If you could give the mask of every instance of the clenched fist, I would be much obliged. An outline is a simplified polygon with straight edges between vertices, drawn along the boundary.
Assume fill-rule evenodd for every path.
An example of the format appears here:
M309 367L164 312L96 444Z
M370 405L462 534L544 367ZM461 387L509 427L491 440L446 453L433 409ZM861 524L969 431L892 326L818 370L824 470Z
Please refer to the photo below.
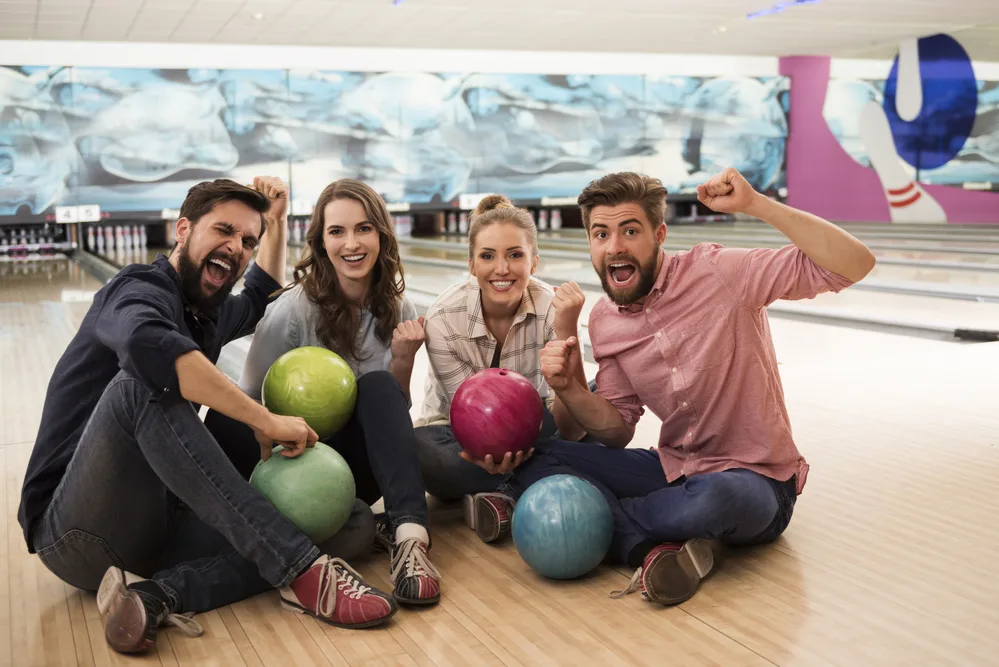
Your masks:
M392 355L394 359L403 359L412 360L422 345L425 339L424 323L425 317L420 315L417 320L409 320L400 322L394 330L391 346Z
M743 213L761 196L735 168L728 168L710 179L705 183L696 187L699 201L715 211L721 213Z
M540 354L541 370L549 386L556 392L566 389L572 382L576 381L573 376L573 369L581 363L580 348L577 338L573 336L565 340L556 340L548 342Z
M559 338L564 339L576 334L578 320L586 297L576 282L567 282L555 288L556 292L552 303L555 310L555 320L554 325L556 334Z
M252 188L265 195L271 202L270 210L265 214L268 221L282 222L286 217L289 204L289 188L279 177L259 176L254 178Z

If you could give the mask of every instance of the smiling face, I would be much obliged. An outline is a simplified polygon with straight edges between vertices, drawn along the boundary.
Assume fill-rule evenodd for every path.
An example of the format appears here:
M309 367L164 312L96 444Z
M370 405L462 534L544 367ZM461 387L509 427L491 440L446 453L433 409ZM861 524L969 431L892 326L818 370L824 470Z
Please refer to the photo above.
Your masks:
M496 222L483 227L476 235L472 258L469 263L470 272L476 279L481 290L483 306L487 315L504 315L517 311L530 279L536 268L538 259L534 253L528 233L514 224L506 222Z
M216 205L195 223L181 217L176 226L177 250L177 269L186 299L198 310L211 310L221 305L245 271L259 242L263 224L260 212L237 200L229 200Z
M354 199L342 198L330 202L324 207L323 216L325 227L323 235L323 246L341 284L352 282L367 289L371 284L373 271L378 261L380 246L380 237L375 224L368 220L363 205Z
M639 301L649 294L656 280L661 245L666 238L666 226L662 223L655 231L639 203L628 202L611 206L596 206L590 213L589 240L592 265L600 278L605 293L618 305L629 305Z

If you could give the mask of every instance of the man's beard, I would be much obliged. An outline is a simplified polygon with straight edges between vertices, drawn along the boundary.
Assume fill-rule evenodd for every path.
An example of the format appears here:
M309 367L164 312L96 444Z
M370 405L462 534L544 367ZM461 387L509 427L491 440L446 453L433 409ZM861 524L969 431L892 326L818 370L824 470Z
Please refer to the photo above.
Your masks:
M238 267L238 260L229 257L222 253L213 253L206 256L200 265L193 262L185 245L178 249L178 273L180 277L183 294L191 306L199 312L208 312L219 308L231 292L240 276L235 269L231 272L227 281L211 294L206 294L203 290L203 274L211 257L215 256L228 262L234 267Z
M603 267L599 269L594 266L599 276L603 290L614 303L620 306L630 305L645 297L651 292L656 280L656 266L657 258L655 254L647 264L641 264L632 255L625 255L614 258L613 260L605 259ZM608 266L616 263L630 263L638 273L639 279L629 287L621 288L614 285L610 282Z

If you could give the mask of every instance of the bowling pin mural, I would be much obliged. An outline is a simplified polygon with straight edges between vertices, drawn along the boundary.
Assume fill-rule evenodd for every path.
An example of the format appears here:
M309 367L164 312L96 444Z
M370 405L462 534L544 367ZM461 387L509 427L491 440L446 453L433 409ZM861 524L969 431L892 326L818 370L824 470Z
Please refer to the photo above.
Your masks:
M942 166L957 155L970 134L977 110L977 88L970 59L959 43L944 34L926 38L905 40L900 44L898 57L886 82L883 104L871 100L864 106L859 121L859 132L870 162L880 180L888 202L892 223L946 223L947 216L941 205L911 175L910 167L918 172Z

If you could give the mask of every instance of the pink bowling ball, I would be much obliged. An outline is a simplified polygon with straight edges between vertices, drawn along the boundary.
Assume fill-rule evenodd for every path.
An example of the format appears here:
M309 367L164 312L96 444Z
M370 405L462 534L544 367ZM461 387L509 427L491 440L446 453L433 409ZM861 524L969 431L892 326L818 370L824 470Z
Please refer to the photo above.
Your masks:
M507 452L528 451L538 437L543 421L543 401L535 388L523 375L507 369L489 368L478 372L463 381L456 392L450 406L450 418L452 430L459 444L473 458L483 461L488 453L498 464Z

